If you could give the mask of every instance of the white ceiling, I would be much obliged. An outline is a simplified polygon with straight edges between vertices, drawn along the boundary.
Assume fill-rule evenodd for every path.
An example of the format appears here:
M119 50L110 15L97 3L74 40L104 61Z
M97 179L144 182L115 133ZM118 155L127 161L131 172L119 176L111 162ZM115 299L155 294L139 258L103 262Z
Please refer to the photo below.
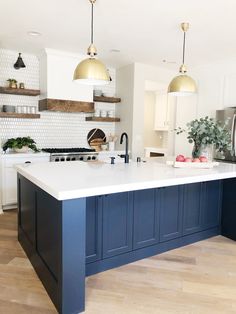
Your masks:
M183 35L179 27L180 22L190 22L190 29L187 35L186 63L189 67L202 64L215 62L219 60L236 58L236 0L230 0L139 0L97 0L95 7L95 43L98 49L99 57L110 66L118 67L135 61L148 64L159 65L170 68L178 69L181 59L182 39ZM90 21L90 4L87 0L0 0L0 47L20 51L37 53L44 47L80 53L84 53L89 45ZM33 38L27 35L27 31L39 31L43 36ZM177 62L177 64L162 63L163 59ZM120 53L111 52L110 49L119 49Z

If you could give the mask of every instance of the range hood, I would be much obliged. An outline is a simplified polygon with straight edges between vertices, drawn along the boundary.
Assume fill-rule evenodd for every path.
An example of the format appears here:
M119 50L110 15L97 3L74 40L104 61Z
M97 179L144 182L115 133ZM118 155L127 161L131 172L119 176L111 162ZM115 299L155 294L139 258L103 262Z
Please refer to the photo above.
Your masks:
M76 65L85 58L85 56L76 54L49 49L45 49L40 56L40 87L41 93L39 103L39 111L47 110L52 111L75 112L94 112L93 93L93 86L80 85L73 81L73 75Z

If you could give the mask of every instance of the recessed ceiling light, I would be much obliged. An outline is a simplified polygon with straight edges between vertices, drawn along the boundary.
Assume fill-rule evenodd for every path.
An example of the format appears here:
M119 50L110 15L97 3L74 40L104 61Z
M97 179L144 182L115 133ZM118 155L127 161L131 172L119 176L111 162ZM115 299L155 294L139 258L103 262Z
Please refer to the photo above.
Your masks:
M36 36L41 36L41 33L40 33L36 31L30 31L27 33L29 36L38 37Z
M118 49L111 49L110 52L113 53L120 53L120 50Z

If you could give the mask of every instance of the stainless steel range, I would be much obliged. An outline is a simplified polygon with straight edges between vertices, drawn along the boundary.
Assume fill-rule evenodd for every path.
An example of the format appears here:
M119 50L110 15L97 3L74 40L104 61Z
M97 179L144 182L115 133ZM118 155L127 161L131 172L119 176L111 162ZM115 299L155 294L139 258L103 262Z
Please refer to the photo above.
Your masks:
M57 162L74 161L78 160L81 161L93 161L97 160L98 156L98 154L94 149L82 148L43 148L42 151L50 153L50 161L53 162Z

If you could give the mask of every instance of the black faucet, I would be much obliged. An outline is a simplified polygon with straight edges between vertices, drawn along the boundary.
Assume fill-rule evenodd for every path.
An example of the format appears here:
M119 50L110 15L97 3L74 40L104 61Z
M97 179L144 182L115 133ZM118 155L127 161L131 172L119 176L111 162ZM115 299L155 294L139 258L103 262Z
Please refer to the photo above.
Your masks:
M129 163L129 159L128 148L128 137L127 132L126 134L125 132L121 134L120 143L121 145L123 142L123 140L124 136L126 140L125 149L125 155L120 155L120 157L124 158L124 162L127 163Z

